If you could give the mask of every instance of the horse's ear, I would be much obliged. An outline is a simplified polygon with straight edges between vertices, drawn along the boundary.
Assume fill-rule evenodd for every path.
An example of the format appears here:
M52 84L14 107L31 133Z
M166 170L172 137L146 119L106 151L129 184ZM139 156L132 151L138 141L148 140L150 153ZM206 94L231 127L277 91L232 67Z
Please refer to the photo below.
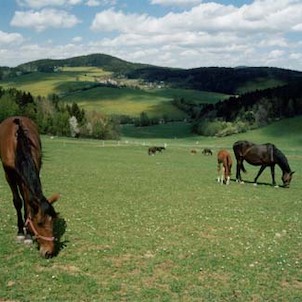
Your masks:
M56 194L52 195L49 199L48 197L48 202L51 204L57 201L60 197L60 195L59 194Z
M294 171L290 173L292 175L296 172Z

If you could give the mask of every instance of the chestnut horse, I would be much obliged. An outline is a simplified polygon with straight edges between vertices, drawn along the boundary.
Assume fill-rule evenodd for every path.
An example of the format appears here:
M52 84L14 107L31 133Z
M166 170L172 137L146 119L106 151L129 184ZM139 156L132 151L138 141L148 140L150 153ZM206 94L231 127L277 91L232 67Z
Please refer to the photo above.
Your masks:
M275 174L275 165L278 165L282 171L282 179L284 187L289 187L292 177L294 173L290 168L288 161L284 154L274 145L269 143L257 145L252 143L248 141L238 141L234 143L233 148L234 152L237 162L236 177L237 181L242 182L240 171L246 172L242 162L245 160L250 164L256 166L261 166L259 171L257 175L254 180L255 185L259 177L267 166L271 168L272 183L276 187Z
M24 117L9 117L0 124L0 156L5 173L6 179L12 192L14 205L17 213L17 226L18 228L17 239L26 243L32 242L31 236L33 234L38 243L41 255L46 258L52 257L55 254L54 219L58 216L54 209L52 203L58 199L58 195L55 195L48 199L43 195L41 182L39 175L42 163L42 156L41 143L37 127L31 119ZM22 217L22 207L24 207L24 221Z
M232 166L232 159L230 153L226 150L220 150L217 155L217 160L218 164L217 171L218 174L217 181L222 184L224 183L228 185L229 185L230 181L231 170ZM221 166L222 164L222 168L221 170Z

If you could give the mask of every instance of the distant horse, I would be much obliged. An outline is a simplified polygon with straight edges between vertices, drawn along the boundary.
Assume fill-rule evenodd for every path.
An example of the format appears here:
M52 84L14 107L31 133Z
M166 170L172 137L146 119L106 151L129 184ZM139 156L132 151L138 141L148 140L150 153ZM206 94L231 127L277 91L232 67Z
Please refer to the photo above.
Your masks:
M197 154L197 150L195 149L193 149L190 151L192 155L193 155Z
M269 143L260 145L257 145L247 141L236 141L233 146L234 153L237 161L236 176L237 181L242 182L240 171L246 172L242 162L245 160L250 164L256 166L261 166L260 170L254 180L255 185L259 177L267 166L271 168L272 184L276 187L275 176L275 165L277 164L282 171L282 179L284 187L289 187L294 172L291 170L286 157L275 145Z
M148 153L149 155L153 155L157 152L162 152L162 150L166 150L166 149L165 147L153 146L154 147L149 147L148 149Z
M211 155L212 157L212 153L213 154L211 149L207 148L204 148L202 152L203 155Z
M224 183L228 185L230 183L230 179L232 164L232 159L230 153L226 150L220 150L217 155L217 164L218 162L217 171L218 175L217 179L219 183L223 184ZM221 166L222 164L222 168L221 170Z
M17 238L19 241L24 240L25 243L32 242L31 235L34 235L39 245L40 254L46 258L52 257L55 253L54 220L57 216L52 204L59 198L57 194L48 199L43 195L41 182L39 175L42 163L42 154L40 137L36 126L31 120L25 117L11 117L0 123L0 156L5 173L6 179L11 189L13 197L13 201L17 214L17 225L18 229ZM24 221L22 217L22 207L24 207Z

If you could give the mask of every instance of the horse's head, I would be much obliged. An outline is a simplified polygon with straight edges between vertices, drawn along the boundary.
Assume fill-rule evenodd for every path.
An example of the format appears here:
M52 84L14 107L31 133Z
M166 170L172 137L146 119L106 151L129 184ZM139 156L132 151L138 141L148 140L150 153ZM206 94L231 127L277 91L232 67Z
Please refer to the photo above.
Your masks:
M31 232L34 234L39 246L40 253L42 257L49 258L53 256L55 252L55 246L54 225L54 221L57 216L57 214L54 209L52 205L55 201L59 199L59 195L53 195L53 196L41 203L41 205L38 209L37 213L33 217L29 217L27 221L27 225L29 226Z
M283 186L287 188L288 188L292 179L292 175L296 172L288 172L290 173L285 172L285 174L284 172L282 176Z

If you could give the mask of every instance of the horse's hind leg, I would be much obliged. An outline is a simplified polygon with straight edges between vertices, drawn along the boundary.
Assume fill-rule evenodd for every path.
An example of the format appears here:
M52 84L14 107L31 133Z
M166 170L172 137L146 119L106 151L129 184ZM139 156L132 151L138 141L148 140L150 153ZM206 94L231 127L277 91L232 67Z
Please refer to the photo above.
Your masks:
M242 161L241 159L237 159L236 172L236 181L238 182L242 182L241 175L240 170L241 172Z
M229 185L230 183L230 172L229 168L226 167L225 170L225 177L226 185Z
M11 189L13 197L13 203L16 210L17 216L17 224L18 230L17 237L17 241L23 241L25 237L24 232L24 222L22 216L22 207L23 203L21 198L19 194L18 186L17 185L17 181L15 173L11 170L7 169L5 169L6 178L9 185Z

